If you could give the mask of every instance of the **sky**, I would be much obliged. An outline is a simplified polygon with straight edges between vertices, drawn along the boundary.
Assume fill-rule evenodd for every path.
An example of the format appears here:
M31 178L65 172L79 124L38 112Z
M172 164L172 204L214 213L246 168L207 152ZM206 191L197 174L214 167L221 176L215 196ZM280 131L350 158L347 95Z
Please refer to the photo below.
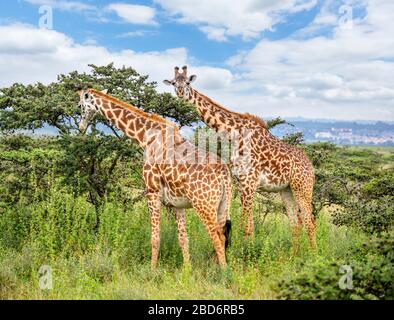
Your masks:
M107 0L88 1L44 0L1 0L0 5L0 88L17 82L28 83L57 81L57 74L89 70L88 64L102 65L114 62L116 66L130 66L158 83L158 91L173 92L172 88L164 85L162 81L173 77L173 67L189 65L189 74L198 75L193 87L234 111L254 113L264 118L270 117L348 120L373 120L394 121L394 0L247 0L239 1L217 0L139 0L127 1Z

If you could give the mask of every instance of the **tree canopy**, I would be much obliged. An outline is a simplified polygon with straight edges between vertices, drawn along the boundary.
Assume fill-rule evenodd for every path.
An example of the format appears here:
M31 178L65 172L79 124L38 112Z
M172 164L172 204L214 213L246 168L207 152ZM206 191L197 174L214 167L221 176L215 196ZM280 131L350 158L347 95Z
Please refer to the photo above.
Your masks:
M79 110L77 106L78 95L77 91L82 89L93 88L100 90L107 89L110 94L148 112L153 112L174 120L181 126L189 125L198 120L198 115L192 106L168 93L159 94L156 90L156 82L148 82L148 76L142 76L131 67L115 68L113 64L105 66L90 65L92 73L80 73L76 71L67 74L58 76L58 81L46 85L39 83L28 85L17 83L7 88L0 89L0 131L5 132L14 131L18 129L34 130L48 125L57 129L62 134L70 133L78 127ZM96 121L112 129L105 119L97 119Z
M40 83L25 85L16 83L9 87L0 89L0 132L3 138L2 152L0 158L4 161L11 161L13 149L35 148L41 150L41 159L45 159L44 152L49 152L47 147L53 144L53 149L61 150L57 162L57 170L63 182L78 187L78 192L88 191L90 201L96 205L109 193L112 175L119 165L129 165L132 172L142 162L142 152L137 145L125 137L121 131L114 127L102 116L97 116L92 122L91 130L83 135L78 130L80 111L77 105L79 99L77 91L82 89L93 88L100 90L107 89L108 93L149 113L157 113L176 122L180 126L190 125L199 120L195 107L168 93L157 93L155 82L150 82L147 76L140 75L131 67L116 68L112 63L106 66L90 65L91 73L72 72L66 75L59 75L57 81L47 85ZM28 177L31 172L31 161L19 158L12 170L23 172L26 179L17 179L18 190L29 189ZM56 136L34 141L19 133L33 132L42 128L49 129ZM140 175L136 174L133 180L136 187L142 188ZM44 161L40 160L36 164L42 172L47 169Z

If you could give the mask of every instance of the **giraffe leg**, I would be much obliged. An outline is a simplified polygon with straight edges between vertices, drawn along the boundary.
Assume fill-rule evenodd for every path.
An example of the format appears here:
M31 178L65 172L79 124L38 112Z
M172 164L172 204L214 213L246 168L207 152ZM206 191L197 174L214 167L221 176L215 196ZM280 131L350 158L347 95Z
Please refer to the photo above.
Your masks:
M299 247L299 239L302 229L302 222L301 217L299 213L299 209L295 200L294 199L291 189L287 188L281 192L281 197L285 205L287 214L289 218L292 231L292 255L294 256L298 253Z
M238 181L238 188L241 194L242 212L242 225L245 231L245 238L247 238L254 235L253 207L255 194L257 189L258 181L256 174L252 173L240 177Z
M186 227L186 213L185 209L175 208L174 209L178 231L178 239L182 252L184 265L189 265L190 263L189 248L188 243L188 239Z
M241 190L242 214L242 224L245 229L245 238L253 237L254 233L253 209L254 199L257 186L257 181L254 179L246 179L240 184Z
M203 222L208 233L213 243L215 249L219 264L222 268L226 266L225 247L225 236L223 231L223 227L218 224L217 219L217 213L215 209L213 210L199 205L196 209L200 217Z
M232 194L232 188L231 183L229 183L224 185L224 190L218 207L217 216L217 220L218 224L222 227L225 238L224 243L225 249L230 245L231 227L230 210Z
M154 269L157 267L158 256L160 243L160 226L161 210L160 195L157 193L151 193L147 195L148 201L148 205L151 217L151 239L152 249L151 264L151 268Z
M252 237L253 237L254 233L253 209L253 201L254 197L251 195L247 193L243 193L241 196L242 208L242 225L244 226L245 234L245 238Z
M207 227L207 229L213 243L217 256L219 264L222 267L226 267L227 263L226 264L225 247L225 237L223 233L223 228L221 227L216 223L215 224Z
M317 249L316 238L316 228L312 210L312 196L299 191L294 189L293 194L300 210L302 220L307 230L310 244L312 249L315 250Z

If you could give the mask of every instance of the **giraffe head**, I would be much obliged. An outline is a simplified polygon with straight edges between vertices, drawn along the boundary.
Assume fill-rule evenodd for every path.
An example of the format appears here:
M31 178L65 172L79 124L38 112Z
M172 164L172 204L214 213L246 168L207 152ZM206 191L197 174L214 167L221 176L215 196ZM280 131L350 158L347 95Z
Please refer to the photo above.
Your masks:
M182 68L182 72L179 72L179 68L175 66L175 75L173 79L174 80L164 80L163 83L167 85L171 85L174 86L175 92L177 96L183 98L181 97L188 98L189 96L190 88L190 84L196 80L197 76L195 75L188 76L187 73L187 66L183 66Z
M81 117L79 125L79 130L84 133L89 123L98 112L99 114L99 107L96 100L93 96L90 90L83 90L78 92L80 97L80 99L78 105L81 109ZM103 90L102 92L106 94L108 90Z

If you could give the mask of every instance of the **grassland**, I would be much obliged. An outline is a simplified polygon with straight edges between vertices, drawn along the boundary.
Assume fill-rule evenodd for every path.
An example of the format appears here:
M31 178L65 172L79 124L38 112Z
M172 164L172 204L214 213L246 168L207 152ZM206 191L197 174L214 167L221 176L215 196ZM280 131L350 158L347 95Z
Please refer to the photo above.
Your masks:
M90 225L95 211L80 198L73 202L71 197L64 197L64 191L55 192L45 207L34 207L30 213L26 209L27 219L33 216L37 219L26 233L31 235L30 240L18 250L8 250L4 241L0 250L0 298L5 299L273 299L277 297L278 282L282 279L291 277L298 272L301 264L329 264L344 256L351 249L361 244L363 235L345 228L332 225L328 214L324 213L319 216L317 238L319 249L317 255L310 252L306 235L302 239L302 249L299 256L291 257L291 234L287 217L282 212L270 214L262 224L262 219L256 211L256 234L254 240L244 241L239 225L241 210L238 201L234 201L232 208L233 230L231 246L228 251L229 268L223 272L217 266L214 260L213 248L202 224L191 209L188 215L188 227L192 265L192 269L183 269L182 257L177 241L176 225L173 217L163 212L159 269L150 271L150 238L149 216L144 202L129 211L111 204L105 207L102 213L102 223L97 236L91 233ZM40 290L38 269L42 265L49 265L53 272L53 290ZM67 225L72 215L75 221L73 225ZM64 217L59 218L60 211Z
M201 222L193 210L188 210L188 230L192 268L183 268L175 221L172 214L163 209L161 228L161 243L158 270L150 271L150 219L145 200L133 204L116 200L122 191L116 191L97 209L84 194L76 195L74 186L62 183L62 177L51 174L38 180L36 172L30 180L34 185L33 192L22 193L17 201L9 200L0 204L0 299L293 299L394 299L394 293L392 261L394 234L379 235L377 245L373 241L375 235L363 229L369 224L380 231L382 223L388 228L392 225L393 213L391 187L387 185L394 174L387 167L393 165L393 150L380 149L340 148L324 161L325 165L316 170L320 180L333 174L363 180L364 196L357 193L349 198L342 189L334 190L341 187L332 184L329 196L339 204L324 207L317 215L317 252L311 252L306 234L302 236L300 253L292 257L291 233L288 219L279 203L274 199L274 205L267 206L267 202L259 196L255 204L254 213L256 230L254 239L245 240L241 228L241 206L238 197L234 197L231 209L233 225L231 245L227 251L228 269L220 270L216 264L213 247ZM354 266L354 290L348 292L338 288L338 282L342 275L339 269L342 264ZM38 271L44 264L52 269L53 289L41 289L42 274ZM346 223L332 223L337 208L345 208L344 215L352 214L368 218L360 224L350 215ZM4 171L3 192L11 190L15 168L11 166L11 171ZM324 154L319 147L310 151L318 163ZM366 197L370 197L367 207L353 207ZM94 230L97 214L100 218L99 230ZM386 221L378 220L385 211ZM325 198L326 194L321 192L320 197ZM125 176L120 182L125 184Z

